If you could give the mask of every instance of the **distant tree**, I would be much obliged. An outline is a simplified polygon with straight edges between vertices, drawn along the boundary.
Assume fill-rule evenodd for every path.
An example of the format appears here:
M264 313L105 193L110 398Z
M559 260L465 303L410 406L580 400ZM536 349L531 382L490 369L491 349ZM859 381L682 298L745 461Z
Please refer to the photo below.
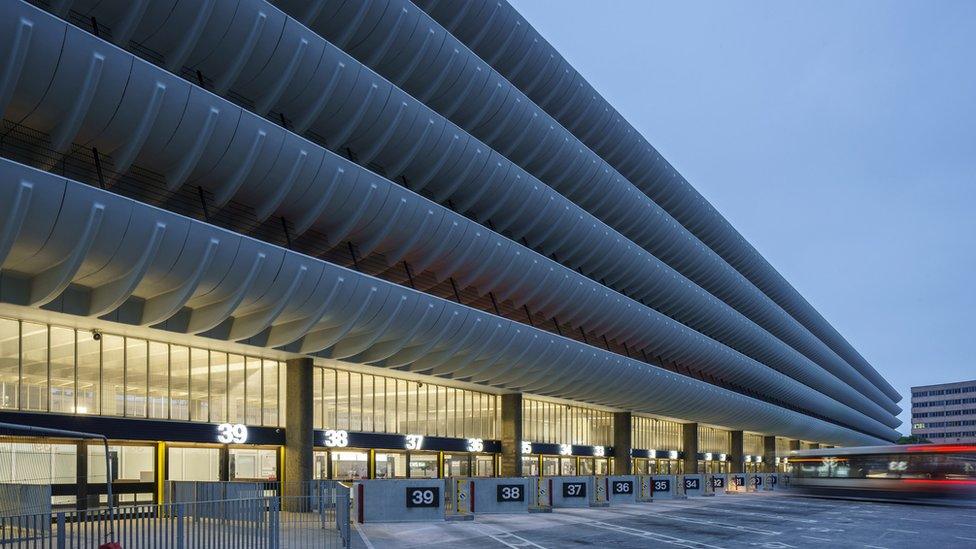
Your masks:
M896 441L896 444L904 445L905 444L927 444L932 442L925 438L918 435L911 435L909 436L903 436Z

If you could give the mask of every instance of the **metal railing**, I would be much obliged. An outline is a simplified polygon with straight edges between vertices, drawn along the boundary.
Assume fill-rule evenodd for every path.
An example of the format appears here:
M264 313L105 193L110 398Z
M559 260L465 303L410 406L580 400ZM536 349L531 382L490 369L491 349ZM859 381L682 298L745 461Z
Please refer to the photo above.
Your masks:
M349 490L338 484L333 487L319 487L318 492L302 496L264 497L127 506L110 513L107 509L53 512L0 517L0 548L92 548L108 541L118 542L123 549L188 548L230 548L281 549L303 547L341 548L350 546L349 527Z

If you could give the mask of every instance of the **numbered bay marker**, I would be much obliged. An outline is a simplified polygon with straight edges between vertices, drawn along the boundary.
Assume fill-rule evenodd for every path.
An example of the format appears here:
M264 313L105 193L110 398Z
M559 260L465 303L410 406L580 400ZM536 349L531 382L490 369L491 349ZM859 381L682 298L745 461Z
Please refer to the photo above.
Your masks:
M233 424L225 423L217 426L217 441L224 444L242 444L247 442L248 436L247 427L242 424Z

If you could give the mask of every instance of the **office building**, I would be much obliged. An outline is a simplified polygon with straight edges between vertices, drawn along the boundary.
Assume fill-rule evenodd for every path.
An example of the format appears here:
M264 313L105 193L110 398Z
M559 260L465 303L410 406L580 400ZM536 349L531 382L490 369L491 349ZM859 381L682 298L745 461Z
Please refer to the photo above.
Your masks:
M970 381L912 387L911 407L912 413L912 425L911 434L928 440L934 443L976 443L976 380Z

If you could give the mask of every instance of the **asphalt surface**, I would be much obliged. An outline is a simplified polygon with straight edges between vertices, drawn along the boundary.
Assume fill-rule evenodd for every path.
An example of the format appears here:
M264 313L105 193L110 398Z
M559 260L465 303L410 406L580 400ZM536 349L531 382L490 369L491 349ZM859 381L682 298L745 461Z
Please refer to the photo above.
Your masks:
M531 547L535 548L592 547L644 548L649 547L723 548L728 547L792 548L821 547L906 548L976 547L976 509L922 505L808 498L782 493L753 493L694 498L638 504L618 505L608 508L556 509L552 513L511 515L478 515L474 521L460 522L362 524L353 531L354 547L385 548Z

